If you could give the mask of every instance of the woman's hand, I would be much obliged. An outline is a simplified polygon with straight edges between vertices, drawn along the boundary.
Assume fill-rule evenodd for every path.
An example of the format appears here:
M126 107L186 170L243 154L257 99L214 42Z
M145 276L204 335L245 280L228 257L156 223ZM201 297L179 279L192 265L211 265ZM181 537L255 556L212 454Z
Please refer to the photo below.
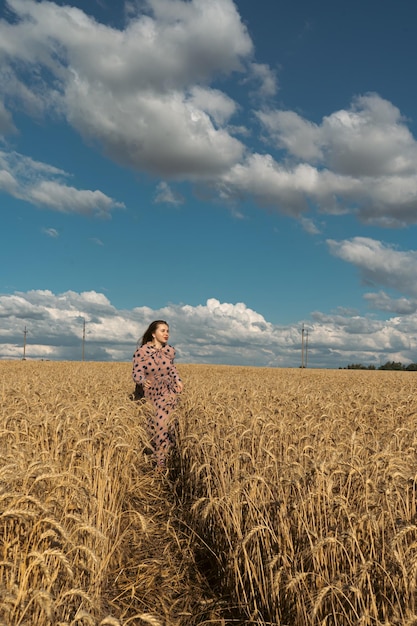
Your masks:
M184 386L182 382L183 381L177 381L177 383L176 387L177 393L181 393L183 390Z

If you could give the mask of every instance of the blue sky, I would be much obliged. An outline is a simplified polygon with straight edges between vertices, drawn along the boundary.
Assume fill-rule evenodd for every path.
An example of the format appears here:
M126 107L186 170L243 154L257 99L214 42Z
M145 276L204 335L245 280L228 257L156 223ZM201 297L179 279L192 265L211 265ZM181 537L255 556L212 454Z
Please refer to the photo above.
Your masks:
M308 367L342 367L355 361L378 366L388 360L417 362L417 281L415 277L417 205L417 90L414 79L417 45L413 30L417 9L411 0L395 4L386 0L339 2L224 0L153 0L133 2L98 0L63 2L12 0L0 2L0 321L0 358L22 358L23 330L27 329L27 358L80 359L83 319L86 323L85 358L93 360L130 360L136 341L151 320L161 317L169 322L179 361L286 367L301 365L301 328L308 330Z

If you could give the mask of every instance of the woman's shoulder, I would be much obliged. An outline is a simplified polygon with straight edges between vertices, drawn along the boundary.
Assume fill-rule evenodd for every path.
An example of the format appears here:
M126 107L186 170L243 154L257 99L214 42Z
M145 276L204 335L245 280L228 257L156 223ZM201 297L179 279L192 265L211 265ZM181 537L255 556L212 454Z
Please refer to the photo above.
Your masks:
M174 347L168 344L166 344L163 349L164 354L168 357L171 358L175 358L176 351Z
M137 348L135 352L135 356L141 357L150 354L152 351L152 344L149 342L143 345L137 346Z

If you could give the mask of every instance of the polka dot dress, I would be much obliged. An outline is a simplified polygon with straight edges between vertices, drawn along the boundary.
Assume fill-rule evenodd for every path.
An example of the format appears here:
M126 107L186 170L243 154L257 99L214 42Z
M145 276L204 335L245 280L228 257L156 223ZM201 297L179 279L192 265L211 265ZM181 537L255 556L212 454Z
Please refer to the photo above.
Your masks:
M146 380L150 383L150 387L144 387L145 398L152 403L154 410L148 420L148 429L157 464L163 467L170 450L175 443L175 425L172 420L171 415L178 401L176 386L181 380L174 364L175 350L172 346L166 345L158 349L150 342L138 348L133 356L133 378L136 383L142 383Z

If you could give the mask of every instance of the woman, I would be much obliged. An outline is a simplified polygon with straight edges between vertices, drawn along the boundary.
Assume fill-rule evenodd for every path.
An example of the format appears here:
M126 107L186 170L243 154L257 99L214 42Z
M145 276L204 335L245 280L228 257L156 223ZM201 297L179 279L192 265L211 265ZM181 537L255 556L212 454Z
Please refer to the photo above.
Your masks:
M169 325L163 320L156 320L151 323L143 336L133 357L133 379L138 384L142 384L145 398L151 401L155 409L154 414L148 420L149 432L158 468L163 470L170 449L175 443L175 429L171 419L171 414L177 403L178 395L183 389L183 384L174 363L175 349L167 344L169 336Z

